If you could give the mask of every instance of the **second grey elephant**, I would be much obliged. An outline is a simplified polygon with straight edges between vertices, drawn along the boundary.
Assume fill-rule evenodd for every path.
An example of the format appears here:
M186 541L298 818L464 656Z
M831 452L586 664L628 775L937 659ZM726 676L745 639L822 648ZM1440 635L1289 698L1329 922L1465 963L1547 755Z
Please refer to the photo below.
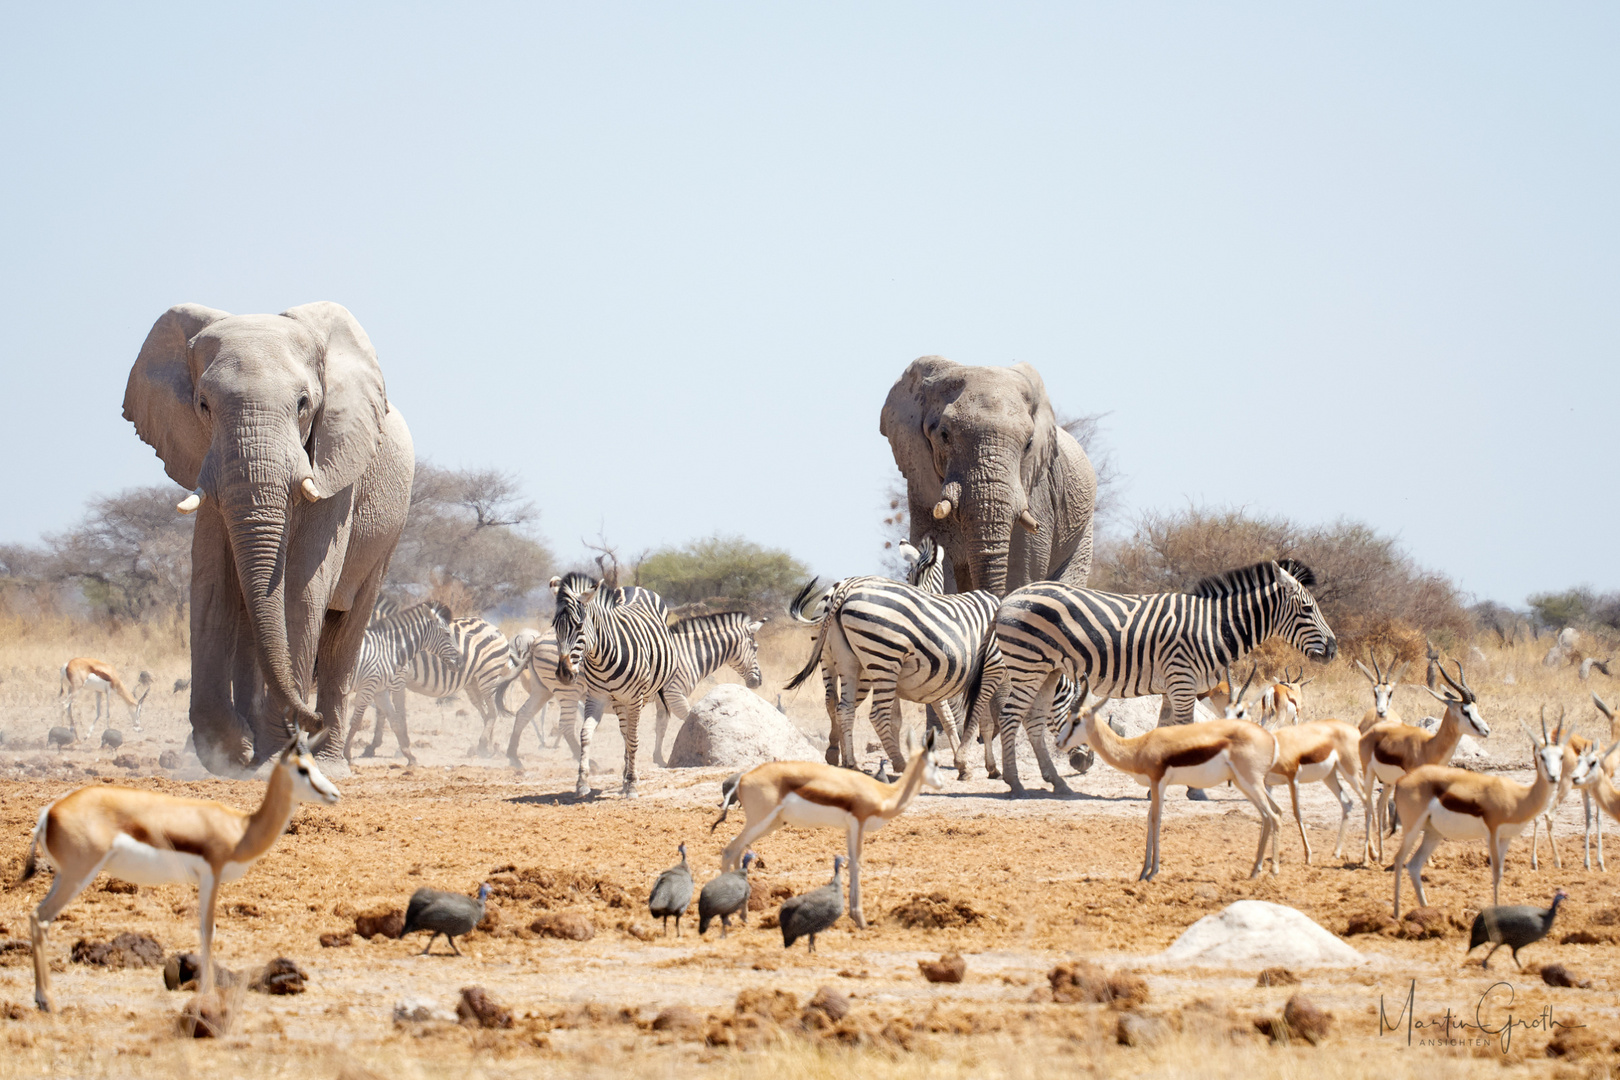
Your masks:
M1084 586L1091 565L1096 475L1084 451L1070 434L1058 426L1040 375L1028 364L1000 367L964 366L934 355L914 360L891 389L881 413L880 432L890 440L895 461L907 483L912 543L932 534L945 549L959 591L982 589L1000 596L1037 580L1057 580Z
M209 771L230 775L259 764L285 742L289 722L324 736L317 746L324 757L338 753L344 685L351 675L368 619L405 521L414 470L414 451L405 421L387 400L383 378L369 338L346 308L320 301L273 315L236 315L187 303L170 308L153 324L130 374L122 410L177 483L194 492L178 508L197 515L192 551L190 719L196 751Z

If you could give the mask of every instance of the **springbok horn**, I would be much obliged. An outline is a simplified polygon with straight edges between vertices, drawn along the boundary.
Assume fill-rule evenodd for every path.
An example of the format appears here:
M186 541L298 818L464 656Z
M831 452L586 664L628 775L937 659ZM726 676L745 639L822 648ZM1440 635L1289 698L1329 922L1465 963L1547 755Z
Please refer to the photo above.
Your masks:
M176 506L177 512L183 515L188 515L196 511L199 507L204 495L203 489L199 486Z
M1460 695L1466 700L1468 696L1463 685L1459 685L1458 681L1453 679L1446 670L1442 662L1436 665L1440 674L1446 683L1450 685ZM1462 668L1459 660L1458 664L1459 678L1462 678Z
M1257 671L1257 664L1251 666L1251 670L1242 688L1236 699L1237 702L1241 702L1248 690Z
M311 503L320 501L322 497L312 477L305 477L300 485L300 489L304 497Z
M1540 713L1542 736L1541 744L1546 745L1552 740L1548 732L1548 727L1545 714L1545 704L1541 704Z
M1020 524L1027 530L1032 533L1038 533L1040 529L1039 522L1027 507L1020 514L1018 519Z
M1602 712L1604 716L1612 721L1614 718L1614 713L1598 694L1593 691L1592 699L1597 708Z

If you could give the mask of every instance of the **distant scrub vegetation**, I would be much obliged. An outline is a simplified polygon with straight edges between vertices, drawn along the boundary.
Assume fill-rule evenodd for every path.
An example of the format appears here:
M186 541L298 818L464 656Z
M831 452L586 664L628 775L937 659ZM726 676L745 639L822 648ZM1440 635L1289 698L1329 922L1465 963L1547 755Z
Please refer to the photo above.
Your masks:
M785 551L767 548L739 536L712 536L677 547L666 547L651 552L636 563L634 583L659 593L674 606L704 603L711 607L738 606L758 616L780 612L810 574L809 569Z

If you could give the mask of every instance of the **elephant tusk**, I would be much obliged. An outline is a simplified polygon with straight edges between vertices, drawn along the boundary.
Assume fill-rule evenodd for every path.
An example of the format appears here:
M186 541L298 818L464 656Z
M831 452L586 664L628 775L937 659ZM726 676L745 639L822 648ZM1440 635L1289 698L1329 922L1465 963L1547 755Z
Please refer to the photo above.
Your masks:
M1039 522L1027 507L1020 514L1018 520L1022 526L1032 533L1038 533L1040 528Z
M942 520L950 514L953 508L951 500L947 498L939 501L933 509L933 517L937 520Z
M312 477L305 477L301 484L301 490L304 497L311 503L320 501L322 497Z
M183 515L189 515L198 509L204 496L203 490L198 487L175 507L177 512Z

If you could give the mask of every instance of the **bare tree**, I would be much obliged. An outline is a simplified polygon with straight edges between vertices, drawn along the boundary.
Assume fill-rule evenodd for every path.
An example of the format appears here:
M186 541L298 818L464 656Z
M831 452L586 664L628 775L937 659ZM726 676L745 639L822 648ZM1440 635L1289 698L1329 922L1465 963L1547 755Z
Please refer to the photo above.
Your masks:
M175 491L167 485L128 489L113 495L91 499L81 524L67 531L45 538L46 551L45 576L53 581L78 585L92 610L115 620L141 621L164 617L185 625L190 588L193 518L175 513Z

